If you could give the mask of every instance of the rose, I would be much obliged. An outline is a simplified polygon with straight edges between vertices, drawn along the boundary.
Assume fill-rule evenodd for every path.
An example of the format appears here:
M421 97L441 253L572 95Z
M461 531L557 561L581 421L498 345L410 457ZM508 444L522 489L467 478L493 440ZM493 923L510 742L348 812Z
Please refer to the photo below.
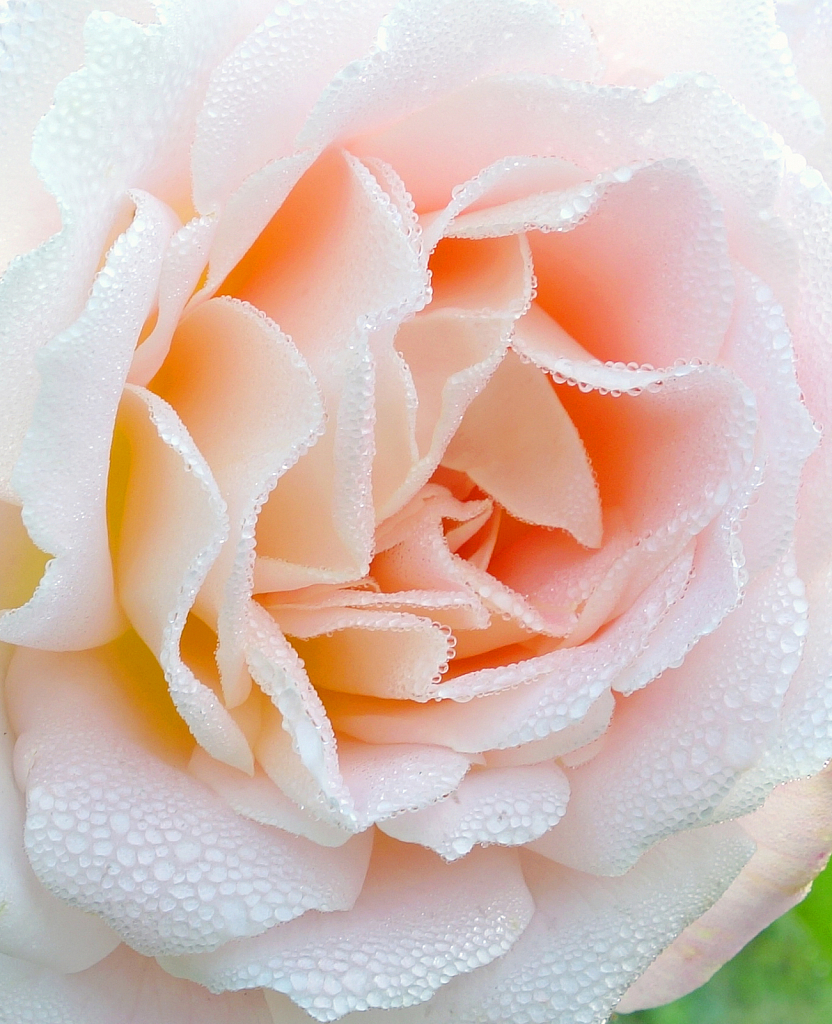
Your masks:
M3 877L3 987L7 1015L124 1020L214 1020L329 1019L370 1006L403 1019L599 1021L664 948L621 1006L668 999L697 982L799 894L828 852L826 777L766 797L776 784L816 772L830 756L828 451L815 429L828 423L828 188L786 145L824 161L817 107L800 85L770 5L582 5L580 14L530 0L493 3L219 3L125 10L88 19L85 4L16 5L5 13L12 144L7 147L3 458L4 641L14 649L5 684L20 808L8 740Z

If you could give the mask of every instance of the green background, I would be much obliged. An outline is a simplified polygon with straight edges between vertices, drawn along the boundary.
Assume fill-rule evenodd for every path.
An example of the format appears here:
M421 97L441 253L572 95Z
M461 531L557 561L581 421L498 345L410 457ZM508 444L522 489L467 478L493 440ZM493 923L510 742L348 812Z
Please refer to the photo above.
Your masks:
M747 946L703 987L672 1004L652 1010L612 1016L616 1024L832 1024L832 869L831 865L819 876L806 900L773 924Z

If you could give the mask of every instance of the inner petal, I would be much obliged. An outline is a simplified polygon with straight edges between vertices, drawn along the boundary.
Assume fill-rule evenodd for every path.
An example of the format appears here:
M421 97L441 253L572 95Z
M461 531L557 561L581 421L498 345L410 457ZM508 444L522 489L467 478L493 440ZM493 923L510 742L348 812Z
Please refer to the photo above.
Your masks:
M489 382L469 407L443 458L444 466L466 472L475 482L517 518L543 526L568 530L580 543L594 548L600 544L602 531L600 502L593 472L581 439L544 372L509 351Z

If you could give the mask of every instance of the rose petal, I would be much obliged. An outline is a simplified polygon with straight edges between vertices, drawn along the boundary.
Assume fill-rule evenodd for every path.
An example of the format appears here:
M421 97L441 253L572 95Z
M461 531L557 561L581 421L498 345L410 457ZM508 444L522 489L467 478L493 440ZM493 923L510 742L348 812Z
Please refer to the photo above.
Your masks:
M727 5L718 0L677 0L672 5L654 0L639 4L637 10L622 0L583 0L581 9L592 28L606 64L605 79L616 84L632 83L644 86L657 78L688 71L712 73L724 88L759 117L781 132L792 145L801 150L816 140L823 129L818 103L800 86L786 36L778 30L774 3L744 0Z
M198 591L228 532L226 509L211 472L177 415L164 401L148 391L128 386L123 396L119 420L130 449L123 516L118 537L117 578L120 600L133 626L160 661L174 703L198 742L216 757L249 772L253 769L252 754L245 737L211 687L210 665L185 664L179 644Z
M745 514L740 534L747 570L752 577L783 554L795 532L798 490L804 465L819 443L819 434L807 411L795 376L794 355L786 319L768 287L748 272L736 268L737 290L733 318L721 355L721 361L733 368L754 391L760 416L759 455L762 482Z
M575 11L563 12L549 3L502 0L498 3L476 0L400 0L381 24L374 48L367 57L352 63L336 76L316 106L298 139L299 144L321 147L337 139L354 136L392 121L482 76L507 71L535 71L586 80L594 79L599 71L594 43L581 16Z
M21 841L25 816L23 801L12 772L13 740L4 701L0 701L0 813L5 824L0 836L0 889L3 909L0 915L0 948L4 957L21 957L33 964L42 965L60 972L73 972L86 969L108 955L121 940L101 921L57 899L42 886L32 871ZM0 669L4 677L12 651L5 646ZM8 1006L4 987L4 1007Z
M545 375L510 350L484 389L469 406L443 457L443 465L464 472L517 519L543 526L568 530L580 543L595 548L601 543L601 511L596 482L581 440Z
M133 357L128 378L130 383L145 386L155 376L168 354L172 337L188 300L207 262L208 250L217 228L215 217L202 217L191 220L174 234L165 253L160 275L157 319L152 331L137 347Z
M211 758L202 748L197 748L189 764L190 773L214 790L235 812L246 818L299 836L303 836L322 846L342 846L354 833L322 821L305 811L285 794L258 766L251 777Z
M783 155L782 145L707 77L687 74L659 83L646 92L532 76L498 76L473 84L390 127L351 142L351 149L363 157L378 157L396 167L420 212L444 207L452 189L510 154L514 156L556 157L583 169L586 180L614 168L673 158L684 160L695 167L709 189L725 207L729 238L735 255L754 271L760 230L759 211L769 207L779 186Z
M363 609L332 609L304 612L299 617L280 612L280 605L274 608L275 617L283 630L297 638L294 644L316 688L394 699L429 700L437 695L437 688L453 650L449 633L427 618L404 613Z
M11 483L24 502L23 521L36 546L54 555L34 596L23 607L5 612L0 621L0 637L7 642L58 649L89 646L107 642L123 628L123 618L115 602L106 523L106 479L114 420L136 338L155 298L162 256L176 219L165 205L148 195L135 194L136 213L131 226L116 240L95 282L87 306L77 321L42 350L38 363L41 384L31 423Z
M724 891L751 855L754 846L738 826L731 824L674 836L644 857L629 873L617 879L604 879L565 868L526 853L523 869L535 902L535 916L517 943L505 956L472 975L453 982L435 998L428 1011L400 1017L396 1024L426 1024L429 1019L451 1019L466 1024L487 1020L505 1020L525 1024L544 1019L551 1024L573 1024L577 1007L587 1020L604 1020L626 987L688 923L701 915ZM367 1014L366 1024L381 1024L381 1018Z
M289 334L309 364L322 391L329 420L326 432L312 452L284 477L259 516L258 531L261 576L269 571L268 589L286 589L318 582L340 582L365 576L371 555L374 521L369 481L372 456L373 368L367 335L397 321L425 302L426 269L406 218L371 174L354 158L334 153L321 159L305 177L223 288L261 308ZM328 279L327 300L306 286L310 275ZM274 253L292 238L292 260L275 261Z
M703 916L688 926L629 989L616 1009L623 1013L675 1000L703 983L725 962L732 957L755 935L805 896L812 882L827 860L832 840L829 824L832 807L830 796L830 775L828 771L813 778L790 783L772 792L762 807L753 814L740 820L742 827L757 843L756 851L726 892Z
M452 749L472 753L514 747L549 736L581 721L589 710L646 643L649 635L684 590L692 567L689 554L679 558L647 588L636 603L596 639L576 648L567 648L514 664L470 673L443 683L442 695L452 698L424 705L352 697L347 701L328 700L330 715L338 728L369 743L407 742L440 743Z
M568 781L560 768L552 762L531 765L472 770L450 797L422 810L401 814L380 824L381 830L399 841L418 844L434 850L447 861L454 861L469 854L475 845L518 846L538 838L555 825L565 814L569 793Z
M95 966L79 973L59 974L26 961L0 957L0 984L4 996L3 1013L6 1020L21 1024L146 1024L174 1021L178 1024L271 1024L272 1018L260 992L213 995L200 986L172 978L152 958L141 956L123 945Z
M234 937L257 934L310 908L345 909L352 905L363 881L369 850L368 840L359 836L336 851L238 817L217 797L186 774L163 762L134 740L140 726L122 694L123 686L103 653L55 654L18 651L8 678L8 693L18 738L15 756L19 783L27 792L27 816L23 842L41 884L64 900L101 916L132 946L146 955L174 955L211 949Z
M627 870L644 850L663 837L685 827L709 822L716 813L728 815L719 805L744 773L754 766L776 735L778 710L799 661L805 627L805 604L802 585L795 575L793 561L787 559L766 572L716 634L701 639L679 668L668 670L648 688L620 702L601 753L569 774L572 796L567 814L559 827L538 841L534 848L549 857L594 873L617 874ZM765 794L757 789L756 802Z
M424 1002L453 977L473 971L507 952L515 943L534 912L515 851L480 850L452 866L415 847L403 848L378 836L365 886L353 909L345 914L307 914L296 923L275 929L253 941L233 943L214 954L164 961L167 970L193 978L215 991L262 986L285 994L319 1021L333 1021L354 1009L405 1007Z
M310 0L302 5L277 5L261 24L213 69L203 106L198 115L192 158L196 208L206 212L223 203L247 177L275 159L292 155L294 138L323 88L349 60L363 56L374 40L379 22L390 6L389 0L379 0L332 4L326 0Z
M245 672L243 647L254 571L255 524L261 508L279 480L315 442L323 429L323 413L319 393L308 367L287 337L265 316L243 302L226 299L213 299L199 307L181 324L163 368L153 382L154 389L176 409L207 462L228 505L229 537L214 563L210 564L197 600L197 610L205 619L218 622L219 648L217 656L226 702L233 707L245 700L251 682Z

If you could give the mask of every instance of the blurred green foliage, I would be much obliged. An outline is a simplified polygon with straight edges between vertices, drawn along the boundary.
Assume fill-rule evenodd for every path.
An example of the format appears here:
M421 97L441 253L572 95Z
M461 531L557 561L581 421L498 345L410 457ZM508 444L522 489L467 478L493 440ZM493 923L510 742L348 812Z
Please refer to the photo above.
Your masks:
M669 1005L651 1010L612 1017L617 1024L832 1024L832 866L819 876L806 900L764 931L700 989Z

